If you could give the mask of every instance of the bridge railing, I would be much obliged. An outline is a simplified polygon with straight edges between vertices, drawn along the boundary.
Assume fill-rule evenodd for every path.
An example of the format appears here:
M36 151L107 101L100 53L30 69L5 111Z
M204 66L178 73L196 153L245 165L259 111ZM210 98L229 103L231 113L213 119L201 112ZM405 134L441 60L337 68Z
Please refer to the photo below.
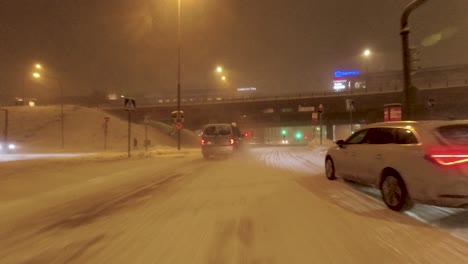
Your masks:
M400 82L393 82L391 83L378 83L369 85L369 89L363 88L349 89L337 91L333 90L325 90L308 92L294 93L281 93L273 95L260 95L238 96L220 96L184 98L180 101L184 104L216 104L231 103L246 102L267 101L310 98L343 96L370 94L387 93L403 91L403 84ZM454 80L442 80L430 81L414 80L413 85L421 90L432 89L451 88L468 86L468 79L458 79ZM161 98L157 99L147 99L140 102L140 105L173 105L177 103L177 100L172 98Z

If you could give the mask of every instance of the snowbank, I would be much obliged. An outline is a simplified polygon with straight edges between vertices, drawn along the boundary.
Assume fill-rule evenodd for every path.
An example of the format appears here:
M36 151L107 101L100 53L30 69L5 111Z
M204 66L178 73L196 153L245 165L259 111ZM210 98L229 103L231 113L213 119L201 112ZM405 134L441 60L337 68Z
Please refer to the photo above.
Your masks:
M104 118L109 117L107 140L107 150L112 151L126 151L128 142L128 125L126 120L122 120L109 114L97 109L66 105L64 108L64 126L65 152L99 152L104 150ZM39 152L51 152L62 151L61 144L61 131L60 110L60 106L40 106L36 107L9 107L9 141L15 143L18 147L18 152L28 153ZM174 139L154 128L148 127L148 138L150 141L150 148L159 148L163 146L175 146ZM137 149L144 149L145 129L143 125L132 124L132 132L131 143L133 148L133 139L137 139Z

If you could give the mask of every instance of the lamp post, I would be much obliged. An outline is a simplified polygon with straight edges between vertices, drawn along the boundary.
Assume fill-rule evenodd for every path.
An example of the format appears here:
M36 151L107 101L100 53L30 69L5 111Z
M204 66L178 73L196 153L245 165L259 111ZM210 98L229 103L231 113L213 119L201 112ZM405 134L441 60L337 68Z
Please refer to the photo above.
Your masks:
M8 145L7 147L8 141L8 122L9 124L8 117L8 110L6 109L0 109L0 111L4 111L5 115L4 133L4 144L7 148L8 150Z
M63 150L64 148L64 112L63 93L63 86L61 81L59 78L55 78L50 76L46 76L49 78L54 80L58 83L60 91L60 108L61 114L60 112L61 128L61 146ZM42 77L40 73L36 72L32 74L35 79L39 79ZM37 64L36 67L39 65L41 64Z
M403 100L403 110L402 114L404 120L409 120L413 119L413 115L412 106L414 99L413 90L414 90L411 84L410 67L411 69L410 61L409 38L410 28L409 30L408 20L411 13L416 9L428 0L414 0L406 7L401 17L401 29L400 34L402 38L402 46L403 66L404 88L402 102Z
M181 51L181 0L178 0L178 12L177 29L178 33L177 34L177 117L178 121L180 121L181 103ZM177 128L177 149L180 150L181 148L181 130Z
M365 81L366 85L365 83L366 92L368 88L368 84L369 66L369 59L371 55L371 51L368 49L366 49L363 53L363 55L365 59L366 74Z

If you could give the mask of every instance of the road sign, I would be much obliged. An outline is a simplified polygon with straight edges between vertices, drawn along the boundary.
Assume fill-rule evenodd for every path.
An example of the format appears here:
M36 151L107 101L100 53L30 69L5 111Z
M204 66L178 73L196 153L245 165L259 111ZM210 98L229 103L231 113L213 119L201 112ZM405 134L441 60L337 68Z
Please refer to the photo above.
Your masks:
M349 112L353 112L355 109L354 100L352 99L346 99L346 110Z
M176 111L174 111L171 113L171 117L172 117L174 123L179 122L184 122L185 116L185 115L184 111L181 110L180 112Z
M125 98L124 102L124 106L125 110L130 111L135 111L136 109L136 101L134 100L135 99Z
M175 126L177 130L181 130L183 126L181 122L177 122L175 125Z
M313 112L312 115L312 119L313 123L316 123L318 120L318 113L317 112Z
M433 98L429 98L427 101L427 106L430 108L434 107L435 103L435 100Z
M313 106L299 106L298 108L298 112L313 112L315 111L315 107Z

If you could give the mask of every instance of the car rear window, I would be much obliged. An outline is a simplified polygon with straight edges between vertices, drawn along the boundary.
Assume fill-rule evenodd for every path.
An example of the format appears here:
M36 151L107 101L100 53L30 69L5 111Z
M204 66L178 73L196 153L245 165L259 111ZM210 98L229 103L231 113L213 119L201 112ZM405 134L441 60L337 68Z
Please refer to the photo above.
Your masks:
M440 135L447 141L451 144L456 145L468 145L468 124L461 124L457 125L452 125L439 127L437 130Z
M209 126L205 127L203 134L207 136L215 136L219 135L222 136L231 135L231 129L229 125L212 125L214 126Z

